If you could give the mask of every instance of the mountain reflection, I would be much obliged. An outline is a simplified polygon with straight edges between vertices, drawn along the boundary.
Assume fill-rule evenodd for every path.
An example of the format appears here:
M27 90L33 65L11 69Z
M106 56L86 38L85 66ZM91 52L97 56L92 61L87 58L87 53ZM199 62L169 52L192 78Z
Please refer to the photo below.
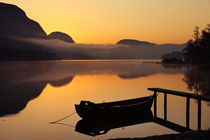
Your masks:
M67 77L67 78L55 81L51 81L49 82L52 86L57 87L69 84L73 79L75 77Z
M187 84L188 85L188 89L193 91L194 92L196 93L194 94L199 94L205 96L210 96L210 71L208 70L203 70L196 67L188 67L184 75L184 79L183 79Z
M46 84L45 82L37 82L35 83L27 83L14 85L8 83L8 85L4 87L1 86L0 105L0 116L8 115L9 114L13 114L17 113L26 107L27 103L31 100L39 96L43 89L45 88Z
M166 69L161 65L153 63L144 63L140 61L27 61L25 62L0 62L0 92L0 116L3 116L17 113L24 109L29 101L36 98L40 95L47 84L57 87L63 86L71 83L75 75L98 75L102 74L111 75L118 75L119 77L124 79L137 78L144 76L147 76L158 73L172 74L177 73L183 73L184 69L182 68L176 69L172 68Z
M3 116L17 113L24 109L29 101L33 99L38 97L42 92L45 87L46 87L47 83L49 83L53 86L60 86L70 83L73 78L74 77L69 77L65 79L56 79L52 80L48 78L43 76L50 72L54 67L54 63L36 62L2 62L0 65L1 65L0 70L0 78L1 76L0 85L0 91L1 89L0 98L0 116ZM35 78L33 77L43 77L42 79L36 80L31 80Z

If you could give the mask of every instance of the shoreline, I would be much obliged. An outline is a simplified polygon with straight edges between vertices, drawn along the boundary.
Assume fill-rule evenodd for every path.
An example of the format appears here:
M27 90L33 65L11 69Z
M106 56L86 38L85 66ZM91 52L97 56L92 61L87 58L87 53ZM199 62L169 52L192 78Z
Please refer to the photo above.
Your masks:
M108 139L111 140L170 140L168 139L173 140L209 140L210 138L210 128L209 130L195 131L190 131L182 133L176 134L168 134L164 135L152 136L140 138L124 138Z

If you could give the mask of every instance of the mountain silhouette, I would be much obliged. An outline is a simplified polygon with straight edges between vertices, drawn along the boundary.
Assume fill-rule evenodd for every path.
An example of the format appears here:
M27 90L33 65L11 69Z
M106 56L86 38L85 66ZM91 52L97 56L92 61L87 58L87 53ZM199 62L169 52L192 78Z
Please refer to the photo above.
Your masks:
M123 39L119 41L118 40L117 44L128 45L156 45L156 44L145 41L141 41L133 39Z
M50 49L44 46L36 44L29 42L24 42L24 41L0 37L0 60L51 60L60 59L56 54L55 52L54 52Z
M47 38L52 39L57 39L71 43L74 43L73 39L68 35L64 33L60 32L53 32L47 36L49 37Z
M17 6L0 2L0 36L0 60L47 60L62 59L55 53L57 52L41 44L34 43L29 41L26 41L27 37L29 39L33 39L48 40L49 38L53 39L55 38L69 42L73 43L74 42L70 36L66 34L60 32L56 32L52 33L48 36L47 35L40 25L36 22L27 17L26 13L21 9ZM75 56L81 58L81 56L79 53L78 55L74 53L73 59ZM68 58L72 58L71 53L70 55L69 53Z
M23 10L14 5L2 3L0 1L0 32L1 30L0 37L0 60L39 60L54 59L58 59L58 58L54 52L47 48L41 45L39 45L21 40L23 38L36 38L47 39L47 36L45 32L40 25L36 22L28 18Z
M27 17L25 12L16 6L10 4L0 3L0 60L41 60L64 59L153 59L160 58L164 54L170 53L174 51L180 51L186 46L183 44L164 44L158 45L153 43L131 39L124 39L119 41L117 47L97 47L92 47L92 45L70 44L74 42L72 38L68 35L64 33L60 32L54 32L47 36L45 32L40 25L36 22L32 20ZM64 43L54 40L57 39L64 41L71 43ZM89 46L87 47L80 47L82 46ZM78 45L78 47L74 46Z
M23 10L16 6L15 5L7 4L0 2L0 32L1 30L0 36L7 37L20 37L39 38L47 38L47 36L45 32L39 24L33 20L29 19L26 15L26 14Z

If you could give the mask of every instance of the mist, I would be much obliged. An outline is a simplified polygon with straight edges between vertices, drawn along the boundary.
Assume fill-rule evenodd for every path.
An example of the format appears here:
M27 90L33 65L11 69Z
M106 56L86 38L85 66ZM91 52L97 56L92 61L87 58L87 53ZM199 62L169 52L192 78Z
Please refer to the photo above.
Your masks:
M67 43L67 42L56 39L44 39L24 38L17 38L20 40L28 42L35 44L41 45L55 52L58 57L62 59L67 59L71 55L75 55L81 57L93 59L160 59L162 55L175 51L182 51L182 49L186 46L183 44L167 44L155 45L157 44L151 45L143 45L139 46L139 45L135 46L116 44L87 44Z

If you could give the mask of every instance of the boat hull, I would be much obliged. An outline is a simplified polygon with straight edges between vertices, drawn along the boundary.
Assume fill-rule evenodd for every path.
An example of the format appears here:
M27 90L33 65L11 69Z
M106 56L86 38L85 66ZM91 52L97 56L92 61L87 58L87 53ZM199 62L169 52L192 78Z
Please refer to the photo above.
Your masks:
M98 104L91 103L91 105L81 105L83 104L75 105L75 107L76 111L79 116L84 119L93 118L97 118L107 116L105 117L111 118L116 115L126 115L131 114L134 112L143 112L149 110L150 110L151 107L153 102L153 96L150 96L146 97L140 98L114 102Z

